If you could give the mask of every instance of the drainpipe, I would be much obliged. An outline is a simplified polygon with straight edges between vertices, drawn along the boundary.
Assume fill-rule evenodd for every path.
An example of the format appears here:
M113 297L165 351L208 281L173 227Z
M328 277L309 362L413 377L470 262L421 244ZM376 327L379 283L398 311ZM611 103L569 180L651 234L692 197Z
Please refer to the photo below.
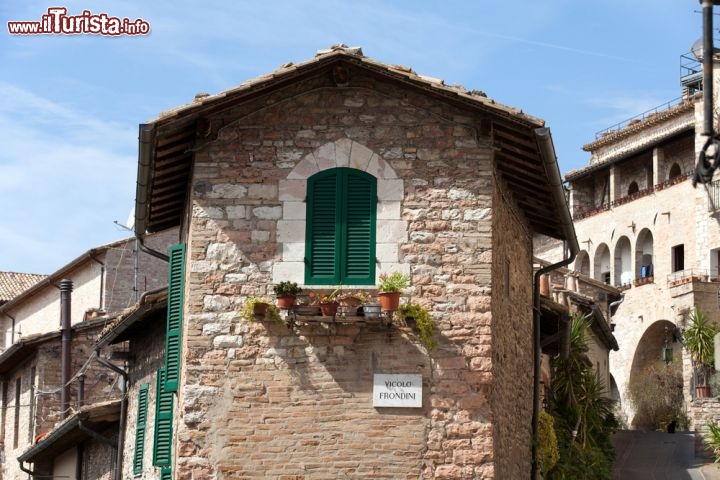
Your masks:
M136 236L140 236L144 235L147 229L147 220L149 199L148 196L148 187L151 182L151 176L155 138L155 126L152 124L139 124L139 131L138 170L136 189L136 205L134 215L134 229Z
M71 355L71 294L73 287L73 282L67 278L60 281L60 298L61 342L61 382L62 386L60 404L61 402L61 418L63 421L67 417L69 409L70 385Z
M169 257L161 252L154 250L144 244L144 238L142 235L136 234L136 238L139 246L142 251L162 260L169 263Z
M720 4L719 0L699 0L702 6L703 24L703 57L702 61L703 67L703 131L702 135L708 137L699 154L693 179L694 188L698 183L706 184L712 181L714 172L720 165L720 140L715 135L713 126L714 122L713 113L713 58L715 53L713 43L713 5ZM709 148L714 145L714 151Z
M531 478L535 479L538 473L537 456L537 438L540 409L541 351L541 332L540 297L539 286L540 276L558 268L566 266L573 262L579 250L579 247L572 220L564 193L563 183L559 171L555 152L549 128L543 127L535 130L536 139L545 170L550 184L552 196L560 217L563 235L566 241L565 249L569 255L559 262L539 269L534 275L533 290L533 346L534 350L533 381L532 450L532 461Z
M6 316L12 320L11 337L11 345L15 343L15 335L16 319L12 316L9 314L5 312L3 312L5 316Z
M105 359L100 356L100 349L96 349L96 353L95 357L101 364L122 376L123 383L120 409L119 428L117 445L115 469L113 475L113 480L122 480L123 455L126 423L127 410L128 375L126 370L121 368Z
M717 2L710 0L701 0L703 21L703 117L703 135L710 137L714 134L713 127L713 58L714 53L713 40L713 4Z
M624 293L621 293L621 297L617 300L612 302L608 305L608 312L610 316L610 317L614 316L613 309L614 308L618 306L622 303L623 303L625 295Z
M99 260L95 256L95 250L90 250L89 254L89 258L99 264L101 269L100 276L100 291L99 304L98 308L102 310L104 309L104 291L105 269L105 264Z

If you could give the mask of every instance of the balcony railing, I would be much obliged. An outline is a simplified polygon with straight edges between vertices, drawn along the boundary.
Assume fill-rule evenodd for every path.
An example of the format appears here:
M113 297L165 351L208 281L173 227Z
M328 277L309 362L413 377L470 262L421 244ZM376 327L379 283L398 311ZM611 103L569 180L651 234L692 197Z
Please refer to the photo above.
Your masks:
M667 277L668 286L672 287L695 281L704 282L720 282L720 276L717 271L711 272L705 269L685 269L669 274Z
M669 109L678 105L684 101L686 97L678 97L678 98L671 100L653 108L625 120L600 131L597 132L595 136L597 140L610 133L621 130L630 125L632 125L648 118L653 115Z
M635 200L649 195L653 193L681 183L691 177L694 173L690 172L681 175L672 179L656 185L655 186L617 199L608 203L604 203L600 206L591 208L586 210L580 210L573 215L574 220L580 220L606 211L612 208L631 202ZM714 196L713 199L715 207L720 209L720 181L716 181L709 187Z

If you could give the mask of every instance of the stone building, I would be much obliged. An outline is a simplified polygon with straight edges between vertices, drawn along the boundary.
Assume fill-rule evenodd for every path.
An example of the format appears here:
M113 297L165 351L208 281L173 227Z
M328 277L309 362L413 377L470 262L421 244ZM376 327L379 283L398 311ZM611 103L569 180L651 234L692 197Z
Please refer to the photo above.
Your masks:
M720 225L716 217L720 185L717 181L704 187L693 188L692 179L696 160L706 138L702 136L703 111L701 66L685 57L684 93L681 98L599 133L595 140L583 147L591 156L588 165L565 175L570 191L570 206L581 250L574 264L576 270L597 280L617 286L624 291L624 300L612 319L620 348L610 356L610 367L614 385L630 425L634 424L635 412L626 400L626 389L631 378L649 364L658 361L665 348L674 351L673 361L684 361L685 395L691 420L696 403L689 360L677 340L693 309L700 307L715 321L719 320Z
M621 301L620 289L565 268L559 268L547 274L547 283L540 282L547 287L540 290L542 363L542 382L545 389L549 388L552 379L551 370L551 359L568 352L570 339L570 323L572 315L582 317L590 323L590 327L586 332L586 340L588 348L586 355L587 360L603 384L608 387L607 396L612 396L609 360L610 352L617 352L619 348L617 340L613 334L614 326L610 321L613 311ZM547 261L537 264L547 265ZM543 393L547 395L546 389Z
M141 126L135 229L138 236L180 226L181 241L171 258L171 273L180 283L169 287L166 365L161 391L172 392L174 425L163 434L172 441L172 455L161 471L176 478L530 478L533 388L533 234L541 234L575 243L549 131L543 122L472 91L365 57L360 50L338 45L301 64L290 64L217 95L198 94L192 103L176 108ZM360 289L374 295L379 274L395 271L411 274L406 296L428 308L437 327L437 348L427 352L413 332L386 318L306 318L290 313L286 323L241 320L239 313L248 297L267 295L278 281L297 281L307 290ZM419 406L373 406L373 391L380 374L418 379Z
M109 348L95 346L99 335L108 322L123 315L119 312L136 303L142 291L167 285L167 244L177 242L177 229L169 229L143 239L143 247L148 253L134 251L139 242L135 239L127 239L92 249L49 276L0 275L3 292L10 292L10 287L29 284L21 292L17 287L0 306L0 319L2 331L0 362L1 407L0 430L1 478L22 478L27 470L37 476L50 475L62 478L112 479L121 408L119 372L102 363L111 353ZM61 292L63 284L71 285L70 300L67 310L67 330L62 325L63 304ZM69 340L68 371L61 369L64 337ZM117 312L109 317L106 311Z
M156 464L166 462L169 454L169 442L158 442L164 425L172 426L172 394L163 394L160 388L163 368L165 364L165 348L167 305L167 287L143 295L135 308L114 319L106 325L94 347L101 350L108 348L123 352L124 363L119 365L125 372L125 403L120 410L122 418L121 424L125 427L118 440L119 455L116 462L112 462L114 473L113 479L138 478L167 478L164 473L169 469L156 468ZM161 409L169 402L170 410L169 415ZM166 402L158 401L159 395Z
M66 415L62 414L62 398L63 374L61 368L62 340L60 331L34 335L19 340L0 354L0 454L3 460L0 464L0 478L9 479L24 478L29 471L40 477L52 475L56 478L111 479L103 474L111 468L94 468L94 464L87 461L94 453L111 458L108 447L94 443L88 434L77 435L78 426L72 422L80 417L75 414L81 412L83 403L110 402L108 408L115 404L115 422L96 424L91 420L86 421L86 427L99 429L99 434L117 437L117 417L119 410L113 400L119 398L120 393L116 386L117 376L96 362L90 361L95 340L107 319L101 318L77 323L72 326L70 348L70 370L73 376L68 381ZM62 424L74 435L69 443L58 442L55 435L48 435Z
M26 283L35 280L6 302L0 302L0 350L7 348L24 337L54 331L59 328L60 309L58 286L61 279L73 280L73 323L81 322L85 319L116 313L134 304L142 292L167 285L167 262L144 251L137 252L137 264L135 260L136 240L131 238L96 247L86 252L48 276L29 276L22 274ZM170 229L159 235L148 236L145 241L149 250L166 250L168 245L177 242L177 230ZM5 277L8 284L18 285L17 274L0 275L0 290Z

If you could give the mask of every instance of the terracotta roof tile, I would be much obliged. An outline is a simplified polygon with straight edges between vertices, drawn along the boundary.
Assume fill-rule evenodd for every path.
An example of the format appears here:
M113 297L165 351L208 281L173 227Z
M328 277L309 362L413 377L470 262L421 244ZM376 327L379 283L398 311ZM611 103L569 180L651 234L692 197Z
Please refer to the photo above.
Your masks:
M5 303L47 277L47 275L10 272L6 272L0 271L0 304Z

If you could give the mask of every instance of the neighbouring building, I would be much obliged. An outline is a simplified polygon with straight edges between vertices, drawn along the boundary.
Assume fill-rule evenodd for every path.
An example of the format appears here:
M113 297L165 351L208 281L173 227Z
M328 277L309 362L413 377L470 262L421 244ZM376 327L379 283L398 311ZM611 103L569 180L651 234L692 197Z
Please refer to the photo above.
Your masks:
M0 274L0 288L12 281L13 285L29 285L0 304L0 351L11 346L23 337L59 330L60 306L58 290L61 278L73 281L73 323L81 322L85 319L118 312L134 304L142 292L167 285L167 261L140 250L136 255L137 243L132 237L91 249L49 276L31 276L24 274ZM145 243L150 250L167 251L167 246L177 242L177 229L146 237Z
M100 479L121 478L113 476L117 469L121 412L126 408L121 389L125 388L124 373L125 359L115 363L108 361L118 348L95 344L104 329L136 309L145 291L167 286L167 245L177 242L178 229L169 229L158 235L152 235L142 240L127 239L92 249L51 275L32 277L36 281L21 292L13 293L0 307L1 332L0 371L1 405L0 432L1 478L22 478L31 471L36 478L51 476L58 478ZM18 274L0 275L5 284L19 284ZM64 292L70 299L63 303Z
M336 46L303 63L286 66L216 95L198 94L192 103L176 108L141 126L135 230L138 236L180 227L180 243L171 250L165 357L157 388L150 379L157 362L148 362L141 376L149 390L132 392L130 413L146 400L153 411L151 395L170 396L171 426L162 425L162 442L170 441L171 454L152 463L160 468L146 471L146 459L135 465L145 478L275 478L280 479L361 478L530 478L533 392L533 235L540 234L576 244L549 131L542 121L472 91L365 57L359 49ZM374 295L379 273L406 272L412 277L405 296L429 309L437 329L437 348L427 352L412 331L389 321L312 319L290 314L287 323L241 320L239 313L248 297L267 295L279 281L296 281L307 290L362 289ZM390 407L373 405L374 390L382 377L412 384L417 402ZM125 461L124 477L131 478L131 465Z
M559 268L547 274L547 278L542 280L540 289L542 364L542 377L544 399L548 397L552 374L551 362L553 358L567 354L570 346L570 324L573 316L578 316L588 321L590 326L586 333L586 340L588 347L586 357L600 381L607 389L607 396L617 398L617 392L613 390L609 364L610 352L620 350L617 341L613 334L614 326L611 322L612 313L622 300L620 289L565 268ZM547 261L539 261L537 267L548 265Z
M717 218L720 181L694 188L692 178L696 161L704 143L703 124L702 73L699 62L683 55L682 97L599 133L584 149L590 153L589 165L564 175L569 187L570 205L581 250L574 264L575 270L599 281L616 286L624 291L624 300L612 318L620 350L610 355L610 371L629 426L635 426L636 412L627 400L627 387L632 378L653 362L659 362L664 351L666 361L684 361L684 392L692 428L703 430L705 421L701 419L704 399L696 399L693 376L688 356L678 341L692 311L699 307L717 322L720 318L720 225Z
M92 437L72 422L83 417L83 403L105 402L119 399L118 376L92 359L96 339L108 318L101 318L76 323L71 327L69 371L71 375L64 383L61 365L63 339L60 330L26 337L19 340L0 354L0 471L0 479L24 479L30 471L38 478L110 479L102 475L108 468L94 468L95 463L87 460L92 453L112 459L109 450L91 441ZM84 425L100 435L116 438L118 425L116 417L114 422L96 424L90 419ZM65 426L61 431L73 440L68 443L57 442L57 435L51 435L58 423ZM63 405L63 387L67 382L67 404ZM61 423L67 416L69 421ZM104 350L101 355L109 354Z
M144 294L135 308L129 310L106 325L95 345L96 349L110 348L124 352L125 363L122 367L126 373L126 403L120 411L123 417L121 424L125 426L120 442L120 461L112 465L116 469L114 479L138 478L145 479L154 478L171 479L169 468L155 466L170 463L170 453L174 397L172 392L163 392L161 388L165 363L166 322L167 318L167 288Z

